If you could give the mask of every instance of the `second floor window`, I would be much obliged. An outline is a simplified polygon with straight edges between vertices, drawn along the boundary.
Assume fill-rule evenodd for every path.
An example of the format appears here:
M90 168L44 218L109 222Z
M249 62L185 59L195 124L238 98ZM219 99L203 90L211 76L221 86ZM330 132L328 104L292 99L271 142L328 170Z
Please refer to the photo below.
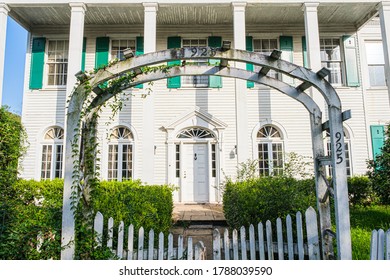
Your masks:
M68 40L49 40L48 44L47 63L47 74L48 72L47 81L47 85L52 86L66 86L68 67L68 53L69 45Z
M185 87L208 88L209 84L209 80L208 76L183 76L182 79L182 86ZM183 39L182 44L183 47L207 47L207 39ZM195 63L195 62L199 65L207 65L208 62L206 58L205 60L187 61L189 63Z
M134 53L136 49L135 45L136 46L135 40L112 40L111 43L111 60L115 59L116 58L120 60L123 60L124 58L123 51L129 48L130 48Z
M369 75L370 87L386 86L385 75L385 70L383 48L382 42L378 41L369 41L365 43L367 60Z
M340 47L340 38L320 38L320 47L321 61L322 67L325 67L330 70L331 73L327 80L332 84L339 85L343 84L342 58Z
M254 39L253 42L253 51L259 53L266 55L270 55L274 49L279 49L278 44L278 40L276 39ZM275 70L271 70L267 75L273 78L278 78L278 74ZM258 73L261 69L261 67L256 65L254 71Z

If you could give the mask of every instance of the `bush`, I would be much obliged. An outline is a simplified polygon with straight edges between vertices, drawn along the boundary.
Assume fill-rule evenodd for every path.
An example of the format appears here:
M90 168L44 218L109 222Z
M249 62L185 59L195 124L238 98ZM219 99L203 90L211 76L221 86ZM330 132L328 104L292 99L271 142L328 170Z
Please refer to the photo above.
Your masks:
M225 217L230 228L238 228L242 226L247 226L251 224L255 224L261 221L274 220L279 217L283 217L289 214L293 215L298 211L304 212L310 206L316 206L314 181L312 179L302 180L298 180L293 178L281 177L263 177L234 183L228 180L223 197L223 206Z
M390 205L390 130L387 126L386 133L386 138L381 154L377 155L375 159L368 162L368 176L371 181L373 190L376 192L379 197L381 203L385 205Z
M146 230L154 229L155 232L162 232L167 233L172 224L172 215L173 207L172 188L158 185L148 186L143 185L138 179L134 181L129 181L119 182L115 181L107 182L101 182L99 187L94 190L93 199L93 210L101 212L106 219L113 217L115 223L122 221L127 225L133 224L136 229L142 227Z
M9 201L12 194L12 184L17 180L18 166L18 161L25 151L24 143L25 139L25 132L21 123L20 117L9 112L6 107L1 107L0 110L0 195L0 237L6 229L10 215L10 208Z
M28 181L24 180L20 180L13 184L11 191L12 195L7 202L11 206L8 215L7 226L5 231L0 237L0 259L59 259L61 250L60 246L61 230L62 208L62 202L63 180L58 180L37 182L32 180ZM38 234L42 235L40 248L38 251Z
M11 210L8 214L9 218L6 229L0 237L0 259L59 259L61 250L62 193L63 189L63 180L58 179L51 181L20 180L11 186L10 195L7 201ZM167 233L170 227L173 207L172 190L169 186L143 186L140 181L128 181L124 182L101 182L94 191L92 204L94 215L98 210L104 215L106 228L108 218L113 216L116 228L122 219L126 226L133 224L136 230L142 226L147 230L152 228L157 232ZM78 242L76 248L76 259L105 259L112 258L111 252L103 249L97 250L93 247L94 243L92 224L86 228L77 228ZM38 234L43 237L38 241Z
M366 176L353 176L355 177L348 178L348 185L349 201L351 205L357 205L368 206L376 202L377 198L373 190L372 189L369 178Z

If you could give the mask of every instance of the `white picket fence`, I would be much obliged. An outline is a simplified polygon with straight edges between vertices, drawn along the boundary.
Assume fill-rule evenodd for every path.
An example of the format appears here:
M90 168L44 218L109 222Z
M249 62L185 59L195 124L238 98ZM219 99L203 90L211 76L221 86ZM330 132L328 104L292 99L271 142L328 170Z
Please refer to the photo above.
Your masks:
M184 245L184 237L179 234L177 242L177 247L174 248L173 243L173 234L168 234L168 246L164 248L164 235L161 231L158 236L158 248L155 248L155 234L153 229L149 231L148 240L146 240L143 226L138 230L138 246L135 246L134 241L134 226L132 225L128 226L127 248L124 250L124 231L125 227L123 221L120 222L118 227L117 246L116 250L113 249L114 237L114 221L111 216L108 220L107 232L108 236L106 245L119 259L136 260L204 260L206 257L206 249L203 242L199 241L193 247L193 242L191 237L188 237L186 248ZM102 241L104 222L103 215L99 212L97 212L94 222L94 229L96 233L98 246L103 246ZM148 245L147 247L143 244L147 241Z
M380 230L373 230L371 236L370 257L371 260L390 260L390 229L385 233L383 229L378 229Z
M305 259L318 260L321 258L320 254L318 230L317 219L317 212L311 207L305 211L306 229L306 237L307 243L304 243L302 216L300 212L296 212L296 240L294 243L292 219L289 214L286 218L287 239L285 240L283 236L283 228L282 221L279 217L276 222L276 242L273 241L272 225L270 221L266 221L265 226L265 238L264 235L264 227L262 223L257 224L257 234L255 233L255 227L250 224L249 231L249 239L248 241L245 227L241 227L238 233L236 229L232 231L232 239L230 239L228 229L225 230L222 237L216 228L213 234L213 256L214 260L240 260L254 260L258 259L263 260L274 260L276 255L279 260L284 260L286 255L289 260L297 259L301 260ZM256 240L255 235L258 235Z

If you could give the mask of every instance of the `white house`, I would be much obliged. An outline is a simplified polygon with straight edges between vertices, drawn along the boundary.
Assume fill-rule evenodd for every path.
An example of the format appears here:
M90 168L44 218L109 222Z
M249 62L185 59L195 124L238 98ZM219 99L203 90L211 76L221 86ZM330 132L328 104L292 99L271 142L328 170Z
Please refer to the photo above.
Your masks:
M257 1L198 0L190 1L157 0L153 2L132 0L3 0L0 6L0 82L3 78L4 48L7 16L11 16L29 31L28 48L26 56L25 81L22 119L26 128L30 145L22 164L22 178L50 179L62 176L66 102L76 82L74 74L81 70L92 70L117 58L122 60L124 49L131 48L137 55L161 50L189 46L221 47L222 41L231 41L233 48L269 54L274 49L282 49L282 59L319 71L323 66L331 70L329 79L341 98L343 110L351 110L352 118L344 122L345 145L348 176L365 173L367 160L380 152L384 137L384 125L390 121L389 93L390 69L390 3L366 0L321 0L316 2L295 0L281 1L275 0ZM173 184L179 187L175 195L175 202L214 202L220 200L217 186L228 176L234 176L239 163L251 159L259 160L258 171L261 176L281 172L286 153L295 152L303 156L313 156L309 117L303 106L285 95L267 87L236 79L211 76L188 76L171 78L125 91L123 109L112 118L111 108L107 106L103 111L99 124L101 178L105 180L139 179L150 184ZM267 74L294 85L295 81L274 71ZM319 106L325 102L316 92L311 92ZM324 131L324 146L328 147L327 135ZM258 71L251 66L241 65L236 66Z

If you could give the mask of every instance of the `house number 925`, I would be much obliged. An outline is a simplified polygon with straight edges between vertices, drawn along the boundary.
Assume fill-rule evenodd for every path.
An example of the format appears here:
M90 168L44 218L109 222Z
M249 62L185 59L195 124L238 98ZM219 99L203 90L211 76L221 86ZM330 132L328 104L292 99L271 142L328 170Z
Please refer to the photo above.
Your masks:
M342 144L340 143L342 135L340 132L338 132L335 134L336 140L336 164L339 164L343 162Z
M190 49L191 53L191 57L198 56L208 56L212 57L216 55L216 48L204 47L193 47Z

